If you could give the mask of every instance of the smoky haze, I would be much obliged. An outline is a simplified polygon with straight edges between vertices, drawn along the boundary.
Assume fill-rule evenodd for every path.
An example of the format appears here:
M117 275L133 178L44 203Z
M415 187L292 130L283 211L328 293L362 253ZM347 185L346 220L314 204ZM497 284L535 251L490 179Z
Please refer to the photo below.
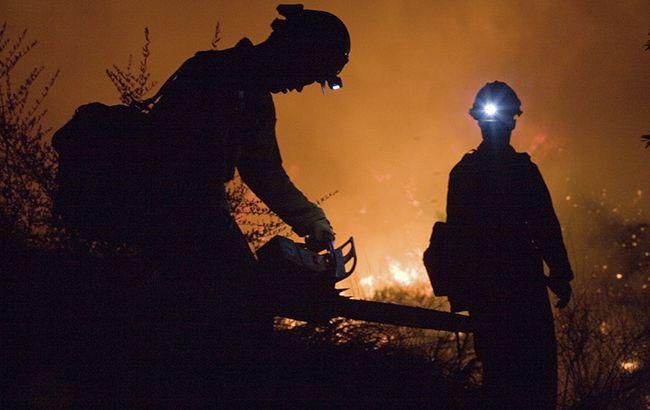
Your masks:
M322 95L319 86L311 86L301 93L274 96L278 118L277 133L286 168L300 189L313 199L338 189L339 193L323 205L340 238L355 235L361 259L354 292L361 295L389 273L404 285L423 275L418 263L434 220L444 218L448 172L463 154L480 143L480 131L467 113L476 91L488 81L503 80L515 89L524 105L512 141L517 150L529 152L544 174L562 222L568 196L594 196L606 188L615 201L626 203L636 197L642 213L650 203L644 191L650 178L650 152L643 150L639 137L650 132L650 54L642 49L650 27L650 4L646 1L596 2L578 1L532 2L510 1L460 2L382 1L306 1L304 7L327 10L337 15L348 25L352 39L351 61L342 73L344 89ZM0 5L0 12L14 34L27 27L31 38L40 40L29 61L62 71L49 100L49 124L58 129L78 105L92 101L117 104L117 95L103 71L113 63L124 66L130 53L138 57L144 26L150 27L152 42L151 72L160 83L197 50L208 49L216 21L222 24L221 48L229 48L245 35L255 43L265 40L275 15L275 1L191 1L179 2L139 1L4 1ZM375 283L358 282L373 274Z

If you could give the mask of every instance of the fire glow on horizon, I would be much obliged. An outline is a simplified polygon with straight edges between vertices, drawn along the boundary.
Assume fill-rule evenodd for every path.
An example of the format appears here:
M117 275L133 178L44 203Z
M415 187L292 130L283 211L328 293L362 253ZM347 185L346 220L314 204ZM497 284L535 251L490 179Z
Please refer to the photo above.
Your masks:
M648 4L644 2L602 2L592 7L580 2L553 1L549 2L445 3L382 0L362 5L356 2L313 0L306 7L331 11L347 24L351 34L353 55L341 74L346 87L323 96L317 84L301 92L275 96L278 140L286 168L297 186L312 200L335 190L340 193L322 205L339 238L355 237L358 250L364 255L355 276L360 289L370 292L389 284L430 287L419 255L414 256L412 249L425 249L433 222L443 220L448 172L464 153L481 143L480 131L467 112L478 89L488 81L501 80L511 84L522 101L523 116L518 119L512 142L516 150L529 152L542 171L558 209L577 206L574 198L607 187L611 197L623 198L624 190L650 178L650 169L639 136L647 132L650 111L648 66L650 54L643 49L648 30ZM95 100L114 105L118 97L104 71L113 64L124 65L132 53L136 60L142 44L142 30L148 26L152 38L150 65L153 78L159 85L196 51L208 49L217 21L222 29L220 49L232 47L244 36L257 45L269 35L276 5L264 1L236 2L189 0L182 5L172 2L98 0L80 5L29 0L0 1L0 15L7 16L9 28L15 32L28 28L28 37L40 41L31 54L49 70L62 70L48 101L47 123L55 130L67 121L78 106ZM638 194L638 208L648 207L650 196ZM578 187L566 202L568 181ZM621 272L620 284L626 281L629 272Z
M364 294L371 295L376 291L386 287L396 286L402 288L411 289L428 294L432 293L432 291L426 271L422 262L422 250L416 249L407 252L400 257L386 256L380 273L373 274L369 273L360 273L357 280L362 289Z

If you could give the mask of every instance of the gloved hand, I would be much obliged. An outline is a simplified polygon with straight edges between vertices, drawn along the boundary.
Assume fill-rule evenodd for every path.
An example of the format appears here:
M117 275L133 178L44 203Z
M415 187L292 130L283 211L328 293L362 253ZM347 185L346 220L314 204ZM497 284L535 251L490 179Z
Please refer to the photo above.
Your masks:
M547 279L547 285L552 292L559 298L555 306L561 309L567 306L571 298L572 294L572 288L569 280L561 277L551 275Z
M327 248L329 242L334 240L335 236L333 229L326 218L322 218L315 221L309 226L308 231L309 232L306 239L306 243L308 248L314 251L320 251Z

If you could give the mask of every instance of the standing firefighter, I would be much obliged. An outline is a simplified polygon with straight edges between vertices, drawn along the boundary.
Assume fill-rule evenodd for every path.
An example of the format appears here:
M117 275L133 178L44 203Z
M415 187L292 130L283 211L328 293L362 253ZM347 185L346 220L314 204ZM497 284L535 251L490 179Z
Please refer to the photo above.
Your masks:
M447 236L455 248L448 294L453 310L467 310L478 322L488 326L487 330L478 330L475 334L475 349L483 365L484 391L489 404L497 408L555 408L557 385L557 351L552 314L546 289L546 285L559 297L557 307L565 307L571 296L570 282L573 276L549 192L537 167L526 153L517 153L510 144L510 137L516 123L515 116L521 116L520 102L514 91L505 83L496 81L484 86L478 93L469 114L478 121L483 140L477 149L465 155L450 173L447 208ZM544 275L543 261L549 266L549 277Z

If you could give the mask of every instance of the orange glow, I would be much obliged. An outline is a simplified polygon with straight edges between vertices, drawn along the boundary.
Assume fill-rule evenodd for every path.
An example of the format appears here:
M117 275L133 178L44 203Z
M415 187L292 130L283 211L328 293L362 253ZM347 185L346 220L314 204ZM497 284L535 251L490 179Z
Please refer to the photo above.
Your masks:
M346 87L323 95L317 83L301 92L275 96L278 138L286 168L298 186L313 200L332 191L340 192L323 205L340 239L355 236L360 259L358 272L347 286L368 292L387 283L428 286L418 251L426 247L433 221L444 219L448 172L462 155L480 143L480 131L467 113L477 90L488 81L505 80L516 90L523 104L512 141L517 150L530 152L540 167L556 203L561 222L563 209L574 205L571 196L604 190L615 199L629 194L628 189L650 179L648 155L638 137L649 132L650 53L643 50L650 24L648 2L600 2L597 6L583 2L455 2L361 1L325 0L305 2L307 8L325 9L339 16L348 25L352 38L351 61L341 74ZM0 3L0 13L15 33L27 27L29 36L40 41L28 61L62 72L48 100L49 113L46 122L56 129L70 117L77 106L93 101L117 104L117 95L104 71L113 64L125 65L129 54L137 55L143 42L142 31L146 25L151 32L151 71L159 84L197 50L209 49L216 22L221 22L221 48L229 48L245 35L258 44L269 34L277 2L194 0L183 2L100 0L89 2L50 2L39 0L5 0ZM638 190L638 207L650 208L650 200ZM568 180L581 191L568 194Z

